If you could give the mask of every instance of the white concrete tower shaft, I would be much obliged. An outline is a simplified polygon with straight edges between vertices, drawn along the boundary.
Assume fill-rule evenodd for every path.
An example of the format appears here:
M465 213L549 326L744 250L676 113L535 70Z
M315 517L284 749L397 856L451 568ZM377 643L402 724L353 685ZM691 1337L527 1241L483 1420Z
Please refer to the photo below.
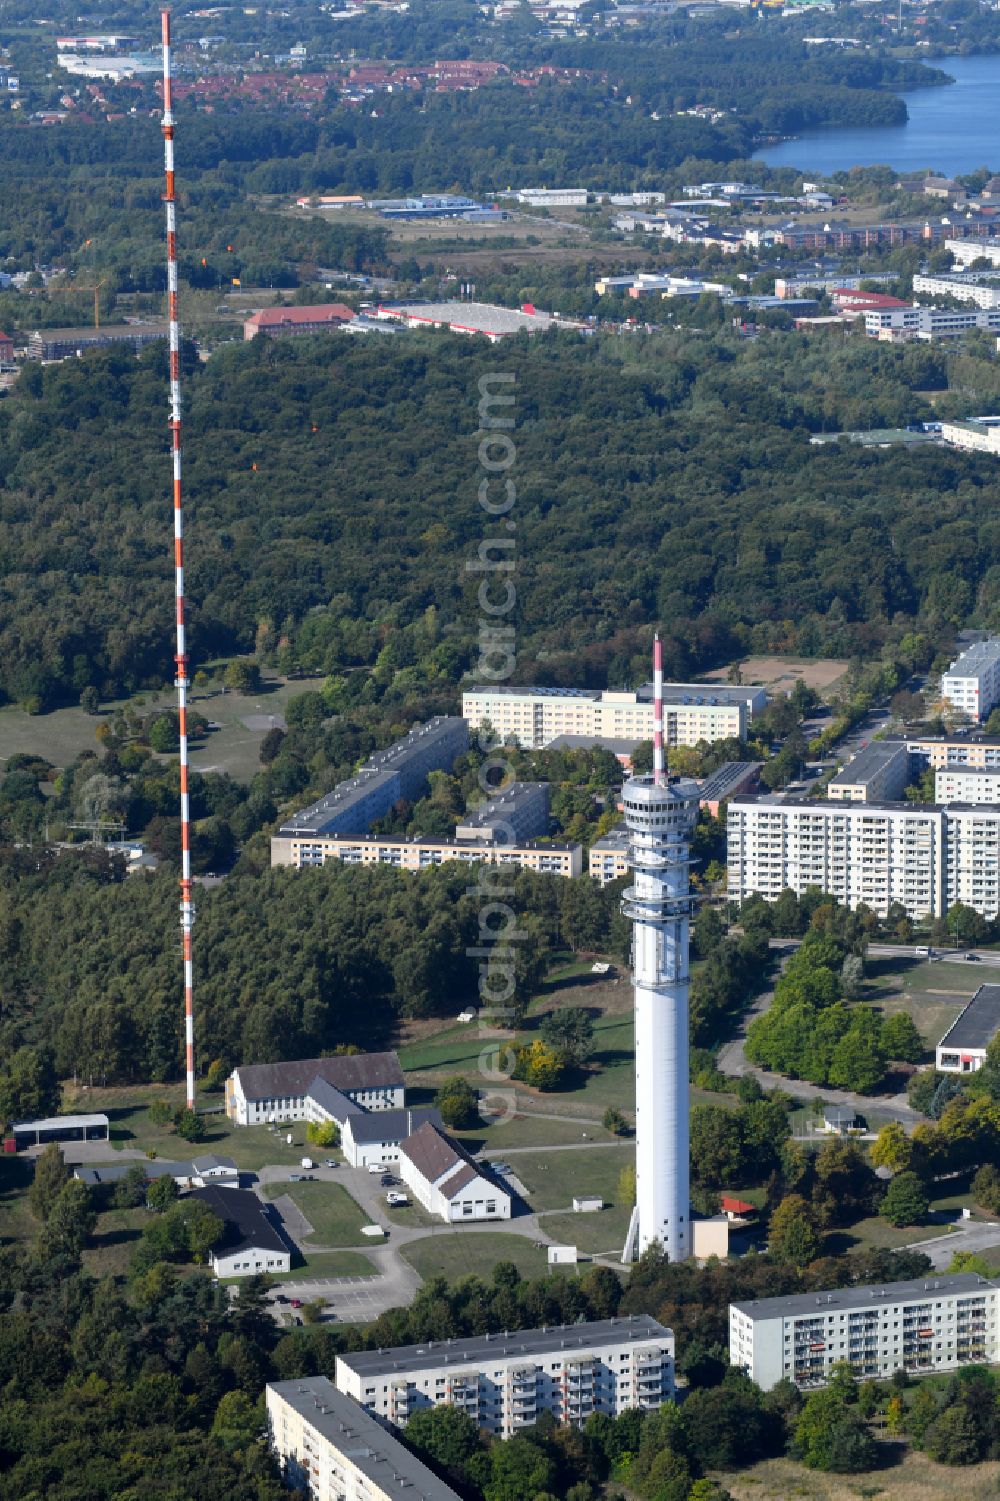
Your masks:
M623 895L623 914L633 922L633 969L635 1008L636 1105L636 1201L622 1258L630 1262L657 1241L673 1262L691 1255L689 1139L689 922L692 905L689 884L689 839L698 811L698 788L691 779L666 778L658 744L652 777L632 777L625 785L623 799L635 883ZM662 672L657 648L654 696L661 701Z

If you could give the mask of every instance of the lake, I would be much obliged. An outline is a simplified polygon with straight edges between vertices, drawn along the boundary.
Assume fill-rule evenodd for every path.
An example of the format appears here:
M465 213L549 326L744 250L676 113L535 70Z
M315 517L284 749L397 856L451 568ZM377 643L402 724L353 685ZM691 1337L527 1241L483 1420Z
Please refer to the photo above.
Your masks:
M838 128L829 126L757 151L755 157L770 166L794 166L816 177L861 165L886 164L903 173L928 168L947 176L987 166L1000 171L1000 54L979 56L927 59L928 65L945 71L956 80L954 84L902 93L910 116L906 125Z

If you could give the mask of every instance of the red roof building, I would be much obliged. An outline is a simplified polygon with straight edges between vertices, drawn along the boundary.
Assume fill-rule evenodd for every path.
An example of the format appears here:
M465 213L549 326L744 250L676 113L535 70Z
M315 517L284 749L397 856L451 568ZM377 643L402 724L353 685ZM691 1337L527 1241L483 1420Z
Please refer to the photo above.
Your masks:
M354 311L345 305L337 303L261 309L244 322L244 337L248 341L261 332L272 338L329 331L354 319Z
M731 1221L735 1219L741 1219L757 1214L756 1206L750 1203L728 1195L720 1195L720 1210Z
M848 288L834 290L830 293L832 302L839 310L870 311L905 307L911 305L903 300L887 294Z

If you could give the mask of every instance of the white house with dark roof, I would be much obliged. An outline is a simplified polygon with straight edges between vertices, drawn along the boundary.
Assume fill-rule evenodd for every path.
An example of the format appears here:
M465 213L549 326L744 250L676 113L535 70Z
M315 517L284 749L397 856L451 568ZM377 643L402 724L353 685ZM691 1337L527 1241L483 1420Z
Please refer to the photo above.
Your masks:
M313 1081L320 1080L364 1111L394 1110L404 1105L403 1073L396 1052L378 1052L240 1066L227 1078L225 1091L226 1115L236 1125L250 1125L337 1117L332 1112L325 1116L310 1116L308 1102Z
M366 1112L354 1109L341 1124L341 1148L348 1163L355 1167L367 1167L376 1163L398 1168L402 1143L427 1122L438 1128L443 1124L439 1112L433 1107L403 1108L390 1111Z
M436 1125L427 1122L399 1145L399 1174L424 1208L447 1223L510 1219L512 1206L511 1191L481 1165L476 1163L461 1145Z
M936 1050L935 1066L940 1072L971 1073L978 1071L985 1063L989 1046L1000 1033L1000 985L988 983L980 986L971 1000L950 1026L938 1044Z
M219 1244L210 1254L212 1269L218 1278L249 1276L259 1273L288 1272L291 1268L291 1244L281 1232L272 1206L266 1205L251 1191L213 1185L194 1190L190 1197L200 1199L224 1224L224 1234Z

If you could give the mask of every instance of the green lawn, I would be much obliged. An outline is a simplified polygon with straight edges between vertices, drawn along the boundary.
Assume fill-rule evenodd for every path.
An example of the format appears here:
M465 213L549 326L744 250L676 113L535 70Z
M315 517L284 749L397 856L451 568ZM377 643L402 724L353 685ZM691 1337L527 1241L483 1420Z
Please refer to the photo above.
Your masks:
M529 1147L561 1146L581 1141L584 1131L594 1140L611 1141L611 1135L595 1125L582 1126L576 1122L548 1119L544 1114L536 1115L518 1113L511 1121L459 1131L454 1133L471 1152L485 1151L496 1155L516 1148ZM545 1110L546 1102L544 1098L536 1102L541 1112Z
M635 1158L634 1144L624 1143L594 1151L580 1150L518 1155L511 1163L514 1172L526 1188L532 1210L570 1210L574 1195L599 1195L612 1204L617 1197L619 1176L623 1167L633 1166Z
M38 1233L40 1226L31 1213L28 1203L27 1192L32 1180L33 1172L30 1160L24 1156L0 1156L0 1244L18 1243L24 1245L33 1241Z
M626 1206L615 1206L596 1213L579 1214L573 1213L546 1214L539 1220L540 1228L558 1242L576 1246L581 1253L620 1255L630 1220L630 1208Z
M457 1229L452 1232L427 1237L404 1246L401 1253L425 1281L436 1276L443 1276L450 1282L473 1274L488 1280L492 1269L500 1261L512 1261L524 1278L539 1277L548 1271L546 1250L537 1248L531 1239L508 1233L467 1232Z
M268 1273L275 1281L294 1281L309 1278L334 1278L359 1276L374 1277L379 1275L377 1269L366 1256L354 1250L337 1250L333 1251L306 1253L297 1260L289 1273ZM221 1279L228 1282L240 1282L239 1278Z
M286 1195L293 1201L314 1229L302 1249L307 1253L309 1244L327 1248L363 1245L367 1240L361 1233L361 1227L370 1221L344 1187L334 1183L311 1181L300 1183L270 1183L263 1186L263 1193L268 1200L273 1200Z
M323 686L324 678L285 681L275 676L266 678L261 692L251 695L192 692L188 700L192 708L223 727L192 742L191 764L196 771L211 768L227 771L239 780L246 781L260 768L259 747L265 729L248 730L242 721L249 716L283 716L289 697ZM59 709L43 715L29 715L15 706L0 708L0 763L15 753L38 754L59 767L65 766L84 750L96 749L95 731L118 707L125 707L126 699L103 705L101 715L91 717L78 707ZM147 713L156 707L171 708L175 701L172 687L156 693L148 692L130 700L138 713Z
M824 1239L824 1254L835 1255L851 1250L866 1248L895 1249L950 1233L948 1225L934 1224L896 1228L877 1216L859 1221L843 1230L835 1230L828 1232Z
M864 999L879 1008L887 1016L903 1011L911 1017L930 1051L983 981L980 967L973 965L910 959L876 957L869 959Z
M271 1133L267 1127L237 1127L220 1111L204 1117L205 1135L202 1141L192 1144L179 1137L171 1126L158 1126L149 1118L149 1106L155 1100L166 1099L173 1109L185 1102L183 1085L158 1086L152 1085L111 1090L91 1089L64 1092L64 1108L78 1111L105 1112L110 1117L111 1149L126 1147L144 1152L154 1151L159 1158L186 1160L203 1153L212 1152L232 1157L242 1169L254 1171L266 1164L297 1165L303 1155L316 1155L318 1149L306 1143L304 1122L292 1123L279 1133ZM216 1093L203 1095L197 1100L200 1108L221 1106L222 1096ZM285 1140L289 1130L294 1138L290 1147Z
M111 1209L99 1214L94 1233L81 1255L83 1267L95 1276L125 1276L132 1254L139 1242L144 1228L152 1217L147 1209L140 1207L129 1209Z

